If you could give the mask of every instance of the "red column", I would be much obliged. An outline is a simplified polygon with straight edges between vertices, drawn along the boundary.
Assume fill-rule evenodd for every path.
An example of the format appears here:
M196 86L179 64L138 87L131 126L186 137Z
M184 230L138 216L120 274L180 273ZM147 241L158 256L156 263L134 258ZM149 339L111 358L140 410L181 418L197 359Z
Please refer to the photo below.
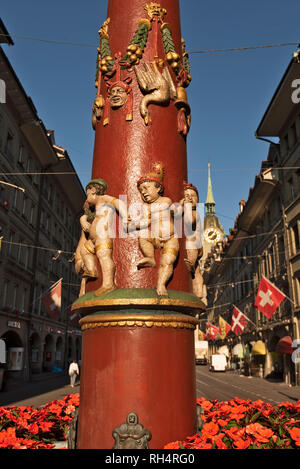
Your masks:
M162 299L156 295L157 268L146 268L138 271L136 265L141 258L138 239L116 237L114 241L114 258L116 266L116 282L118 289L98 297L93 294L101 281L89 281L87 288L87 293L77 300L71 308L80 312L83 335L79 421L77 445L78 449L97 448L112 449L114 442L112 431L123 423L131 412L137 413L141 425L151 432L150 448L161 448L168 442L196 433L196 399L194 341L194 328L197 322L193 314L203 309L204 305L199 299L190 293L190 279L183 260L185 256L184 239L180 239L180 252L168 289L172 294ZM103 178L108 185L107 193L115 197L127 196L129 205L141 201L137 186L139 178L152 171L154 163L161 162L165 171L164 184L166 197L177 203L183 196L183 183L187 175L186 137L178 131L178 108L174 99L164 105L149 104L152 123L147 126L140 112L140 103L144 95L140 88L133 68L117 69L114 75L103 74L98 81L98 93L104 98L100 101L107 103L107 80L112 81L130 79L132 102L132 120L125 120L129 108L110 109L108 123L105 106L104 113L95 125L95 140L93 160L92 179ZM142 18L149 26L152 19L146 46L139 65L155 61L162 72L162 61L169 69L175 89L182 84L177 72L167 63L161 28L162 23L169 23L172 32L173 50L182 55L179 9L179 0L164 0L161 5L166 11L159 22L144 10L148 0L108 0L108 28L104 27L103 31L113 59L117 53L123 59ZM148 1L148 6L156 3ZM156 256L161 255L157 248Z
M140 195L137 189L137 180L143 175L152 170L152 164L159 160L165 168L165 195L175 202L183 197L183 181L187 176L186 140L177 130L177 109L172 101L168 106L149 105L153 124L146 126L138 108L143 95L140 89L133 70L121 70L121 79L132 77L133 120L129 122L125 120L125 109L110 112L110 124L103 127L103 117L96 125L92 178L102 177L108 184L108 193L116 197L127 195L129 204L140 201ZM108 15L110 20L108 28L109 39L112 56L119 51L124 56L141 18L149 18L144 8L146 0L109 0ZM114 256L116 263L116 283L119 288L152 288L156 285L157 269L144 269L137 271L136 264L141 257L137 240L116 238L114 245ZM180 54L181 48L181 38L178 0L166 0L161 5L168 11L163 21L170 23L172 30L172 37L176 51ZM159 24L156 33L154 23L149 33L148 40L140 64L153 61L156 54L166 63L161 33ZM183 262L184 252L184 245L181 239L181 251L173 277L169 285L170 290L190 291L189 277ZM101 83L101 94L106 98L106 86L102 76ZM169 66L171 75L176 87L176 75ZM91 283L89 289L94 291L96 282Z

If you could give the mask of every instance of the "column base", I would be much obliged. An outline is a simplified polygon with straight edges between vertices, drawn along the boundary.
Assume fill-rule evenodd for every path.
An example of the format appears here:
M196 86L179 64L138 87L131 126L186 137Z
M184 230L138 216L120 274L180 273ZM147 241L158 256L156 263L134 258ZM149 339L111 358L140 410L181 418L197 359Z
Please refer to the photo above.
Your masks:
M141 448L160 449L167 443L196 433L197 427L194 340L194 328L198 321L194 317L173 312L129 310L123 312L107 313L89 315L80 320L83 332L82 368L81 379L77 449L137 449ZM130 426L128 418L139 421Z

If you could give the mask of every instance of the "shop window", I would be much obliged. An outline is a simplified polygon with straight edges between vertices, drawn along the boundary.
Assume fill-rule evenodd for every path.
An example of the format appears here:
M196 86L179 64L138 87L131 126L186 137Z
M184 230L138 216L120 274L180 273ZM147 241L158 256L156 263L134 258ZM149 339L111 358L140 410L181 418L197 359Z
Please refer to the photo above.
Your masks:
M22 370L23 366L24 348L20 347L13 347L8 349L8 370L17 371L18 371Z

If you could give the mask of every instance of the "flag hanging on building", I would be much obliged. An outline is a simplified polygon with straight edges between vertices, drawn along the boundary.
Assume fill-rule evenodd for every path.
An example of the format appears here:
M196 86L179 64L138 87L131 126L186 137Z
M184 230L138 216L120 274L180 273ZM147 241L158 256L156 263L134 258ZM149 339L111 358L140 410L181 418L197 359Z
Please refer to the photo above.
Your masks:
M206 326L206 335L209 341L210 340L215 340L216 337L219 333L219 329L213 325L209 323L207 323Z
M200 341L204 341L206 337L206 334L199 329L198 332L198 340Z
M231 329L231 327L220 315L219 317L219 334L221 339L225 339L226 336Z
M258 290L254 305L257 309L269 319L270 319L280 304L287 296L276 287L276 286L263 276L262 276Z
M231 329L236 335L240 335L249 321L249 320L238 308L234 306L233 311Z
M62 286L62 279L61 279L53 285L48 292L44 294L41 299L46 311L49 315L52 320L57 321L59 318L61 314L61 308Z
M81 319L80 313L76 310L77 311L72 311L71 309L72 303L71 306L70 304L66 310L67 315L68 313L68 320L70 324L71 325L75 327L80 327L79 322L80 317Z

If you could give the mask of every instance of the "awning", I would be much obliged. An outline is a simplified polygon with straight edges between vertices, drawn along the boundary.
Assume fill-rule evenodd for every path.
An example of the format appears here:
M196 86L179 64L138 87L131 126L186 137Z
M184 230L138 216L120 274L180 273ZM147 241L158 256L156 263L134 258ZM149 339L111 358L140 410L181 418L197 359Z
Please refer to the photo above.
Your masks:
M239 358L243 358L244 355L243 348L242 344L238 343L240 344L236 344L233 348L233 352L232 350L233 355L238 357Z
M291 354L293 353L292 342L292 338L289 336L285 336L279 340L276 346L276 352L279 353Z
M252 350L252 355L266 355L266 347L264 343L260 340L254 343Z

